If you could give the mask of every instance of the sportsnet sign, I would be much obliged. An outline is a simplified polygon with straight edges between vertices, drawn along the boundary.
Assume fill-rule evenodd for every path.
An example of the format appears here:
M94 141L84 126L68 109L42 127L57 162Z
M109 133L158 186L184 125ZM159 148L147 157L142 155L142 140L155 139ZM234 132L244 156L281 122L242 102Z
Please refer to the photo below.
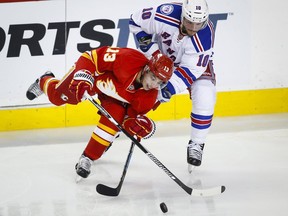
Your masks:
M21 50L24 46L28 48L31 56L56 55L62 55L66 54L67 42L69 39L70 31L78 32L78 36L87 40L97 42L97 46L93 46L91 42L76 42L76 48L79 53L95 48L106 45L111 46L125 47L128 45L129 33L129 18L125 19L120 19L116 22L109 19L96 19L85 22L77 21L65 22L61 21L57 22L51 22L45 25L44 23L28 23L10 24L6 30L0 26L0 52L5 52L6 58L21 57ZM49 42L52 49L52 53L45 53L45 51L41 45L41 42L49 31L54 33L54 37L52 41ZM218 20L226 20L228 15L226 12L222 14L211 14L210 17L216 29ZM115 44L115 35L95 30L98 26L102 29L112 30L117 29L118 31L118 36ZM2 50L6 44L7 49ZM30 36L25 36L29 33ZM134 46L136 46L135 42Z
M82 52L105 45L123 47L129 47L136 48L136 42L133 36L129 31L128 23L130 14L137 10L166 2L168 1L160 0L153 2L148 2L144 0L135 1L127 0L120 1L116 0L109 1L109 5L104 1L97 1L87 0L83 1L73 0L52 0L50 1L32 1L13 3L0 3L0 17L2 18L0 24L0 48L1 76L6 78L0 80L0 85L3 89L0 93L0 108L18 107L42 104L50 104L46 97L41 97L35 101L27 101L25 94L28 86L41 74L48 70L52 70L57 78L62 78L72 65L79 57ZM238 37L232 33L227 34L226 30L235 25L231 21L231 15L233 15L228 8L223 8L223 4L219 4L213 0L210 8L216 8L215 12L211 11L210 17L216 29L215 48L215 67L217 75L226 74L231 74L227 68L234 68L236 74L238 69L242 73L249 72L246 67L250 64L241 65L235 68L237 57L231 55L227 56L227 49L230 49L229 40L234 40ZM236 55L241 56L248 59L244 62L249 62L249 56L246 49L244 54L238 49L233 49L239 51ZM221 80L224 80L225 84L231 82L230 78L235 79L236 77L231 75L228 82L223 79L219 79L218 83L218 87L222 85ZM245 28L249 28L244 19L248 16L241 16L241 22ZM237 79L237 84L247 83L245 77L240 83ZM129 8L123 6L129 4ZM246 47L241 45L242 49ZM235 8L239 7L235 4Z

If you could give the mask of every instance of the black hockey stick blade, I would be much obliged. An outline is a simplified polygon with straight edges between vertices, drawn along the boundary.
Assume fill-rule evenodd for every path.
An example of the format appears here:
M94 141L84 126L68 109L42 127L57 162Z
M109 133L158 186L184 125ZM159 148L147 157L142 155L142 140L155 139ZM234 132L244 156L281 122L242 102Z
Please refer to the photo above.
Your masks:
M99 194L109 196L118 196L122 187L127 171L129 166L132 155L134 149L135 143L132 142L127 157L124 167L123 172L122 170L122 175L119 182L118 186L115 188L110 187L102 184L98 184L96 187L96 190Z
M99 184L96 186L96 190L99 194L107 196L118 196L120 192L121 187L118 186L115 188L110 187L103 184Z

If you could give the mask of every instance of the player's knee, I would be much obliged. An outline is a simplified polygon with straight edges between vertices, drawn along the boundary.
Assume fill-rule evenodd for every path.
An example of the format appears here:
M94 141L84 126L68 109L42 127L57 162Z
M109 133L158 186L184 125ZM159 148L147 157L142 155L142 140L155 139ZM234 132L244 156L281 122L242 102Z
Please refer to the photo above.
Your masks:
M198 80L193 84L191 93L191 97L193 105L193 109L201 110L205 110L210 113L211 111L213 112L216 101L216 89L213 83L209 80Z

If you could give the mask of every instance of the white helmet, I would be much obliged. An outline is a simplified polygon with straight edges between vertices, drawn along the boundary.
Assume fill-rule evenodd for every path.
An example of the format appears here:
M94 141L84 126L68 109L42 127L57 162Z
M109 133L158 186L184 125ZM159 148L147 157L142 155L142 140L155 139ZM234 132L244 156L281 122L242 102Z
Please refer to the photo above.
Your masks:
M182 7L182 22L184 17L191 22L197 23L201 23L205 24L202 26L206 26L208 20L209 12L208 5L206 1L207 0L184 0Z

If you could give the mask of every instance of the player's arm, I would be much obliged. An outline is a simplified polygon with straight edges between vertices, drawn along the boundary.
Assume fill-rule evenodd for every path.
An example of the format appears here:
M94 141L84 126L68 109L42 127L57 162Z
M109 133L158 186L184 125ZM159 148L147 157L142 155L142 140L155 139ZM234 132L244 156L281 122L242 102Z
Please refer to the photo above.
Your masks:
M75 72L72 80L69 86L69 90L75 97L78 102L81 102L82 99L85 91L89 92L87 93L91 95L92 95L96 92L93 91L94 82L94 78L91 72L87 70L83 69Z
M69 86L69 89L79 103L81 101L84 93L86 91L91 95L95 94L95 89L94 82L97 77L103 75L107 71L113 71L114 62L116 58L116 54L120 51L116 48L111 48L107 46L103 46L103 47L82 53L81 57L78 59L72 81Z
M181 93L185 91L190 88L194 81L198 79L205 71L209 63L211 54L209 53L212 51L205 51L207 52L197 53L185 53L182 58L179 66L175 68L175 69L172 76L168 82L166 86L162 87L161 90L158 95L157 100L161 102L168 102L173 95Z
M95 65L92 58L91 52L95 50L84 52L79 58L71 69L63 78L57 86L57 90L68 97L73 103L74 104L81 102L84 92L87 91L90 95L94 95L96 93L94 90L94 82L95 78L97 75L95 72Z
M123 125L126 130L132 135L136 135L139 138L147 138L151 137L154 133L156 128L154 123L151 119L144 115L147 113L152 109L156 100L157 96L157 90L155 89L147 91L143 89L138 89L135 93L132 100L131 99L130 104L127 104L127 118L124 120Z
M155 32L155 25L154 21L155 9L151 7L152 8L146 8L142 10L136 12L132 14L130 18L129 23L130 32L132 32L135 36L139 44L139 48L149 59L154 53L159 52L159 47L157 43L153 42L153 34L151 33Z
M152 109L157 98L158 90L154 89L147 91L143 89L140 89L135 92L133 97L127 107L127 115L131 117L134 117L138 115L144 115L146 114Z

